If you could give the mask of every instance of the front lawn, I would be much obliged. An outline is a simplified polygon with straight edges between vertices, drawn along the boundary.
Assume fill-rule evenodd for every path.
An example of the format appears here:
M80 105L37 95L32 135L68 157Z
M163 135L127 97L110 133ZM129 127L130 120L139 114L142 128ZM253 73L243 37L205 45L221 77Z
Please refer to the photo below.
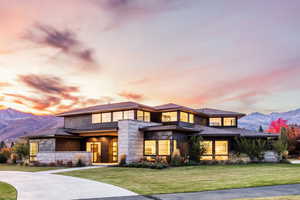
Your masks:
M14 187L6 183L2 182L0 182L0 200L16 200L17 194L17 193Z
M31 172L44 171L58 169L63 169L60 167L61 168L55 167L38 167L24 166L8 164L0 164L0 171L20 171Z
M111 184L125 188L140 194L153 194L168 193L189 192L237 188L261 186L285 184L300 183L300 166L288 164L250 164L246 165L209 165L171 168L160 170L136 168L130 168L108 167L67 172L61 174L72 176L94 180Z
M242 200L299 200L300 198L300 196L283 196L281 197L273 197L263 198L247 199L239 199Z

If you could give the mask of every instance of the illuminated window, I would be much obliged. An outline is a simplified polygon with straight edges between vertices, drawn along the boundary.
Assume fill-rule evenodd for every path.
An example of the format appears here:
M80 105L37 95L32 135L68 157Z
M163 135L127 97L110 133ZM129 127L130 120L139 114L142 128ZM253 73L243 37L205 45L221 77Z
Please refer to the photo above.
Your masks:
M188 113L184 112L180 112L180 121L184 122L188 122Z
M204 154L206 155L210 155L213 154L213 141L201 141L201 144L205 150Z
M189 114L189 123L194 123L194 114Z
M224 126L236 126L236 118L224 118Z
M222 126L222 118L209 118L209 125L212 126Z
M124 119L130 119L134 120L134 111L132 110L128 110L130 111L124 111Z
M228 153L228 141L215 141L215 154L218 155L227 155Z
M137 113L137 120L142 121L144 120L144 112L140 110L138 110Z
M36 157L38 152L38 143L36 142L30 142L30 161L36 161Z
M156 155L156 140L145 140L144 143L144 154L147 155Z
M144 121L149 122L150 122L151 118L150 120L150 112L144 112Z
M162 115L162 122L170 122L177 121L177 112L163 112Z
M92 114L92 122L93 124L97 123L101 123L101 114Z
M158 150L159 153L157 154L162 155L166 155L164 156L170 155L170 140L159 140L158 143L158 149L159 151Z
M123 120L123 112L113 112L113 121L116 121Z
M111 122L111 113L109 112L107 113L102 113L102 123L109 122Z

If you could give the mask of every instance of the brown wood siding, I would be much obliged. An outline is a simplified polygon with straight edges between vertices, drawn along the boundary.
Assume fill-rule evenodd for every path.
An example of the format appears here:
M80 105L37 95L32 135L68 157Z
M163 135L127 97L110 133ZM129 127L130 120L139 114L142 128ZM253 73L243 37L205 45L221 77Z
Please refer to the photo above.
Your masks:
M101 129L117 128L118 126L118 122L99 123L93 124L92 123L92 115L90 114L86 115L82 115L67 117L64 118L65 126L65 128L76 129Z
M61 138L57 138L56 141L56 151L81 151L81 143L80 139L71 139Z

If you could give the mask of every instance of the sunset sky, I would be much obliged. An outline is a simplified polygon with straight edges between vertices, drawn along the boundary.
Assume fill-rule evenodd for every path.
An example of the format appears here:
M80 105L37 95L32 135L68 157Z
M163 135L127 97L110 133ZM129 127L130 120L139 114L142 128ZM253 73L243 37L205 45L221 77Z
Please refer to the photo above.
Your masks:
M274 112L300 108L300 0L278 0L267 1L255 0L248 1L234 0L204 1L200 0L51 0L46 1L36 0L0 0L0 108L12 107L19 110L41 114L48 114L86 106L123 101L135 101L150 105L157 105L171 102L196 108L210 107L245 112Z

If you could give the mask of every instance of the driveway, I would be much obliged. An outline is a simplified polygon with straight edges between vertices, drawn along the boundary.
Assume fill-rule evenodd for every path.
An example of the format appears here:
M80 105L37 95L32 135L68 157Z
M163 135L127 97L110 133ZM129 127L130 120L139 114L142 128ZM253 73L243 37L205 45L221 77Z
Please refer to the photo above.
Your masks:
M0 181L8 183L12 185L17 189L18 193L18 200L62 200L81 199L102 198L106 197L135 196L136 194L130 191L112 185L85 179L53 174L43 173L22 172L8 171L0 171Z

